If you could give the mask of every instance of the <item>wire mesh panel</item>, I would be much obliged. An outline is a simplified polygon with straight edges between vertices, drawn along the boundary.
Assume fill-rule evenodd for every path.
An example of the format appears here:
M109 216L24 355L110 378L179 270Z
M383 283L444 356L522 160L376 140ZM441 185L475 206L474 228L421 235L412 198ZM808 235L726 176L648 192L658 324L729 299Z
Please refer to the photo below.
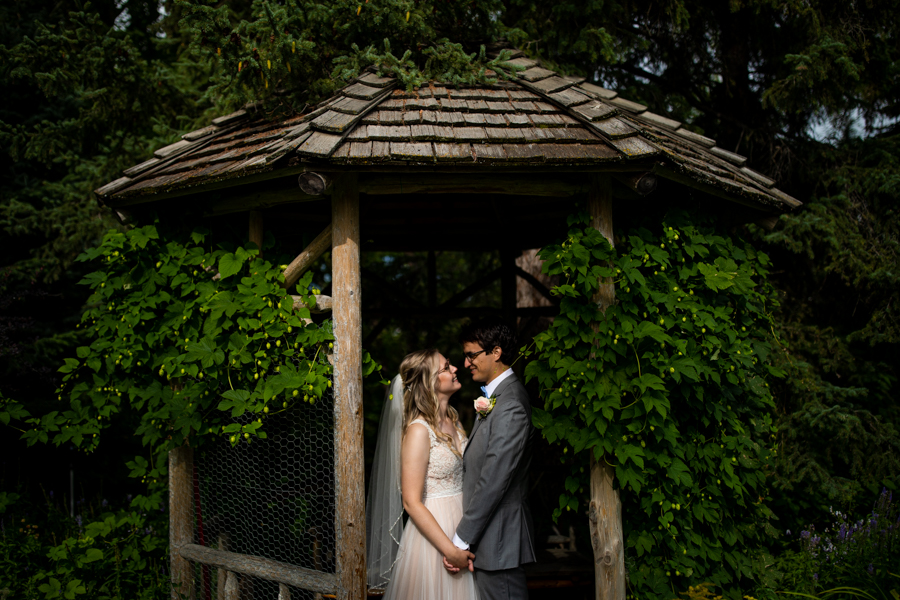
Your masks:
M240 554L261 557L294 566L329 573L335 572L334 412L331 390L314 404L295 402L282 411L267 416L263 422L267 439L252 438L251 444L243 441L233 448L226 440L198 451L194 455L194 544ZM194 568L194 580L199 598L278 598L288 590L292 599L314 597L312 592L291 588L263 579L237 574L238 596L224 596L225 572L196 564ZM258 417L254 414L246 414L234 420L243 424Z

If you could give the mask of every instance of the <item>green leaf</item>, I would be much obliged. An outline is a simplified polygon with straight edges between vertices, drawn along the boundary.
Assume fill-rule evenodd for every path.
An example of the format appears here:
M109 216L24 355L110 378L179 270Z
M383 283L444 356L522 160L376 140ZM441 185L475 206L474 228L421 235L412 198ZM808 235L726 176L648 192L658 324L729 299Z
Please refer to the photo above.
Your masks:
M246 257L240 258L234 254L228 253L222 256L219 261L218 269L221 279L225 279L240 272Z
M86 551L84 555L79 561L83 563L88 563L103 559L103 552L99 549L95 548L91 548Z

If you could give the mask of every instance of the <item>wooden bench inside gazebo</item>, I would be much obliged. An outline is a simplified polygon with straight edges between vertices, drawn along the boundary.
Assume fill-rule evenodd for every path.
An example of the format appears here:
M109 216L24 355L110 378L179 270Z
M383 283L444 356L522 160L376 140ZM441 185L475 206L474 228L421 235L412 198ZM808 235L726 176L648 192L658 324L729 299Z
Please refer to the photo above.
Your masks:
M612 215L638 211L651 202L674 203L686 197L737 222L768 223L800 203L774 187L773 181L747 167L745 158L717 146L713 139L581 78L562 76L517 53L512 62L525 69L512 81L461 90L435 83L410 92L399 88L395 79L368 72L307 114L273 121L251 107L219 118L124 172L123 177L97 190L100 200L125 219L138 219L149 209L161 215L201 214L211 226L246 226L250 240L261 244L266 229L295 247L296 258L286 269L288 286L326 250L332 250L332 298L321 298L323 310L331 302L336 340L334 349L335 571L323 572L280 563L271 557L250 557L194 543L191 503L177 504L178 495L191 495L189 450L172 452L170 463L172 573L178 590L193 597L192 563L211 565L236 580L245 574L280 582L283 597L291 586L344 598L365 598L365 507L362 426L361 321L360 250L501 250L504 309L514 315L516 277L529 278L514 262L521 250L543 246L563 232L576 202L586 203L597 228L613 242ZM596 567L613 585L603 597L624 599L623 541L613 481L608 473L591 509L599 512L594 551ZM220 588L224 598L238 598L237 584ZM598 302L611 302L614 295L610 284ZM432 306L416 310L438 312L443 308Z

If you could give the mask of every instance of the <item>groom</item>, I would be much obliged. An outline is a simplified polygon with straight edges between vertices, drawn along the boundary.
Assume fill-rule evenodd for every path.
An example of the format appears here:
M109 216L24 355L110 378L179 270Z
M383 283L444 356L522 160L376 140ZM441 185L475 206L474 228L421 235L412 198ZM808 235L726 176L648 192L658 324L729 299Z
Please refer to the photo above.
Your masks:
M530 400L524 387L510 367L516 356L516 337L512 330L500 320L488 319L468 326L461 335L466 365L475 381L482 383L482 392L485 398L496 399L492 409L484 415L479 414L473 427L464 456L463 502L464 513L452 541L458 548L475 551L475 581L483 600L524 600L528 595L524 570L521 565L535 560L532 538L532 518L526 502L528 475L532 457L533 435ZM443 564L452 572L458 570L445 559Z

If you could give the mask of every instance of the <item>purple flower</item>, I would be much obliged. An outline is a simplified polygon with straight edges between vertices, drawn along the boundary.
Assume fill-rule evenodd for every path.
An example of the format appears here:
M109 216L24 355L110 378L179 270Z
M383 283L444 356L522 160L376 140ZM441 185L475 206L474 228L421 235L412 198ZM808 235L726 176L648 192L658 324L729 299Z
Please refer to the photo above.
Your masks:
M810 535L809 531L807 531L803 530L805 531L801 531L800 535L802 539L807 539L811 536Z
M818 573L814 573L813 575L813 579L816 581L818 581L819 578Z
M790 536L791 535L791 531L789 530L790 529L786 530L786 535Z
M867 568L867 570L870 575L874 573L874 567L872 563L870 563Z
M77 515L75 518L76 524L77 524L80 529L82 525L82 517L81 515Z
M108 501L105 499L103 499L101 503L102 507L107 507L108 505Z

